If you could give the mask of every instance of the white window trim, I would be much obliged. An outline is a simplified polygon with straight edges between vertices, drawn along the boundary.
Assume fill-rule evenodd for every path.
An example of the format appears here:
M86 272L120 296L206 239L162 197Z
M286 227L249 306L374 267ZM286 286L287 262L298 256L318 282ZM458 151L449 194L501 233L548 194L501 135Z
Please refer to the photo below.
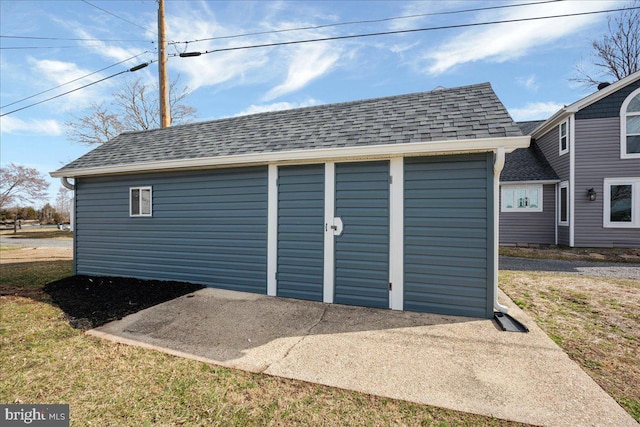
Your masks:
M569 181L562 181L559 185L558 189L557 212L557 221L558 225L565 226L569 226L570 215L570 211L569 206L571 198L569 192L570 194L569 187ZM561 217L561 210L562 188L567 188L567 195L566 199L567 207L567 220L562 222Z
M153 192L151 186L143 186L139 187L129 187L129 217L149 217L153 216ZM140 214L132 214L131 194L133 190L140 190L139 197ZM149 190L149 213L145 214L141 213L142 211L142 190Z
M620 112L620 133L621 137L620 144L620 155L621 159L631 159L640 158L640 153L627 154L627 146L626 119L628 115L626 110L632 99L633 99L638 95L640 95L640 87L634 91L626 98L621 107ZM640 111L639 113L632 113L631 116L640 115Z
M559 148L559 156L561 156L568 153L569 151L569 139L570 135L569 128L569 121L568 119L558 124L559 134L558 146ZM563 151L562 147L562 137L563 139L562 131L562 127L563 123L565 125L565 129L566 147Z
M628 178L604 178L603 213L603 228L640 228L640 177L632 177ZM632 214L632 221L628 223L616 222L610 222L610 210L611 186L614 185L632 185L632 202L631 206Z
M522 213L527 212L543 212L543 184L502 184L501 187L501 212L518 212ZM539 194L538 199L538 208L532 208L528 207L524 208L507 208L505 205L505 199L504 194L505 190L511 190L522 189L524 188L528 195L529 189L537 189Z

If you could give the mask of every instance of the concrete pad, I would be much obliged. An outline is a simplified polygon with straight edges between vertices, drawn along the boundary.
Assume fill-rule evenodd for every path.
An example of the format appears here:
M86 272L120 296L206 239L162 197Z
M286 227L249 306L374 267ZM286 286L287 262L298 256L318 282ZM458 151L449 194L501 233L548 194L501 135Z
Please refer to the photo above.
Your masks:
M158 349L173 354L234 368L311 382L383 396L538 425L561 426L638 426L636 422L516 306L501 292L500 299L511 307L510 313L529 327L528 334L503 332L490 320L324 304L207 288L137 313L88 332L94 335L120 342Z

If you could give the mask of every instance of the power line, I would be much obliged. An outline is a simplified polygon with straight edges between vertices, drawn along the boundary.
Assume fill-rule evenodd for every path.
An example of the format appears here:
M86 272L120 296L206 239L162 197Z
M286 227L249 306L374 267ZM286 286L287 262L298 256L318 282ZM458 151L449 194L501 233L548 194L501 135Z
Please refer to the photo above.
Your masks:
M418 14L407 15L392 17L377 19L353 21L304 27L256 32L206 38L182 42L172 42L167 44L185 44L205 41L236 38L257 35L272 34L296 31L317 29L358 24L386 22L395 20L408 19L420 17L444 15L466 13L471 12L510 8L535 5L558 2L563 0L546 0L533 3L525 3L477 8L443 12L437 12Z
M7 107L27 100L51 91L75 82L83 79L118 65L133 59L150 52L151 51L146 51L139 54L113 64L98 70L77 78L61 84L52 88L48 89L22 99L13 102L0 107L2 109Z
M4 47L0 47L0 50L19 50L40 49L66 49L82 47L92 47L105 46L102 44L84 44L86 45L63 46L26 46Z
M34 103L28 105L11 111L6 113L0 114L0 118L1 117L23 110L58 98L69 94L88 87L109 79L128 72L134 72L146 67L150 64L157 61L152 59L152 61L138 65L127 70L124 70L96 81L60 94L54 96L38 102Z
M179 54L171 54L172 57L190 57L219 52L247 49L288 45L327 41L339 40L386 35L421 32L447 29L464 28L499 24L531 21L558 18L580 16L605 13L628 10L640 9L640 5L635 7L614 9L600 11L584 12L569 14L555 15L540 17L523 18L475 23L465 24L461 24L413 29L360 34L352 35L328 37L312 39L283 42L268 43L255 45L241 46L215 49L202 52L187 52Z
M50 37L26 36L0 35L0 38L16 39L35 40L49 40L72 41L90 41L113 42L147 42L154 43L154 41L138 39L110 39L88 38L72 38Z
M101 11L119 19L130 24L142 29L145 31L149 31L153 34L157 35L157 33L141 26L127 19L117 15L105 9L93 4L86 0L80 0L83 2L97 9L101 10Z

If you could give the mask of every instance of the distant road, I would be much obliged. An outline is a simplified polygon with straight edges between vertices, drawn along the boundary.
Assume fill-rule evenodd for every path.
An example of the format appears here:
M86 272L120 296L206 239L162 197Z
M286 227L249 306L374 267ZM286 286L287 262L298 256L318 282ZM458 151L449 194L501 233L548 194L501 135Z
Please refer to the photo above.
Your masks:
M505 257L500 256L499 270L531 271L572 273L579 275L640 280L640 264L636 263L615 263L580 261L572 261L549 259L537 259L527 258Z
M14 238L6 235L0 235L0 246L22 246L32 248L73 248L73 239L64 238L48 239Z

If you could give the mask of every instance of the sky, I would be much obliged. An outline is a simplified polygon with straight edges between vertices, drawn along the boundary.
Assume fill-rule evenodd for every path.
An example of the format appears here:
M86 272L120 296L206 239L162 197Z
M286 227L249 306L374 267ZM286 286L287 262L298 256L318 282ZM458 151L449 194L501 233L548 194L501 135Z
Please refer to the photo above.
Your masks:
M472 26L281 46L232 50L184 58L175 55L182 52L200 51L339 36L451 26L615 9L631 4L627 1L558 1L535 4L541 0L483 1L208 1L166 0L165 8L169 58L167 64L170 79L177 79L190 90L184 102L197 109L197 122L232 116L404 94L488 82L516 121L543 119L595 90L573 81L577 67L596 75L591 43L607 32L607 19L617 12L487 25ZM157 2L153 0L78 0L56 1L0 0L0 105L2 114L99 80L147 61L157 60ZM38 169L51 182L50 201L54 201L60 184L48 174L96 147L69 141L66 123L87 114L92 103L110 105L113 93L129 81L139 78L145 83L158 85L157 62L139 71L121 74L59 98L0 117L0 164L16 163ZM25 101L17 101L105 68L110 68ZM378 21L358 24L344 24L355 21ZM496 7L500 8L463 12L459 11ZM32 39L44 36L55 40Z

